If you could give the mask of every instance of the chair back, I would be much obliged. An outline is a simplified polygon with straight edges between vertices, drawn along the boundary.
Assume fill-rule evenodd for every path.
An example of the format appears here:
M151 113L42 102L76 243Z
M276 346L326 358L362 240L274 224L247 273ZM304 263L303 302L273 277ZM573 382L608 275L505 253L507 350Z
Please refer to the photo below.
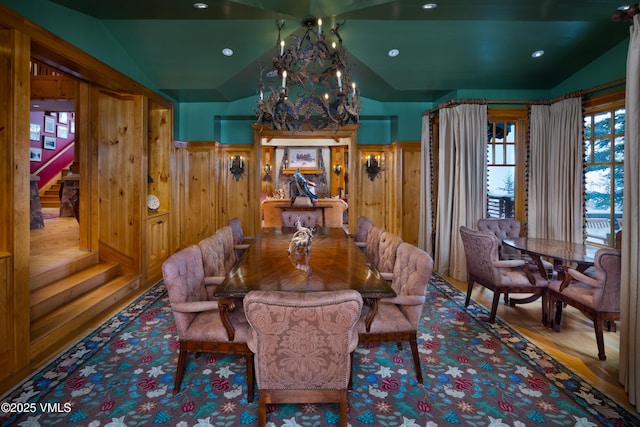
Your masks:
M192 245L175 253L165 261L162 266L162 270L164 283L167 288L169 299L172 305L178 303L202 301L207 301L207 295L204 283L204 271L202 255L198 246ZM188 328L198 313L189 313L174 311L174 318L179 337L183 337Z
M220 234L217 233L201 240L198 244L202 255L205 277L218 276L225 276L228 272L226 269L225 260L227 257L225 253L225 246L224 237Z
M356 290L299 293L295 292L263 291L251 291L244 297L244 311L251 327L247 341L248 346L255 354L256 381L259 389L301 390L346 389L349 383L351 371L351 353L357 345L358 335L354 328L360 316L362 305L362 298Z
M241 221L238 217L234 217L228 221L228 225L231 229L233 238L233 244L242 244L244 241L244 235L242 227Z
M393 272L393 280L391 285L398 297L405 296L426 296L426 292L429 284L433 269L433 260L429 254L415 246L402 241L398 246ZM423 305L400 305L401 308L413 326L417 329L419 323Z
M393 271L396 259L396 255L398 247L402 241L400 237L386 230L381 233L379 243L379 254L377 266L378 270L382 273L393 273Z
M499 260L498 250L499 246L498 238L492 232L479 231L473 230L462 225L459 230L463 244L467 266L467 271L470 277L479 283L486 284L501 285L501 277L499 269L494 266L494 262Z
M355 241L358 242L366 242L368 233L370 229L374 224L373 220L365 216L360 216L357 221Z
M311 228L316 227L318 219L318 213L314 211L282 211L282 226L290 228L296 228L299 221L302 227Z
M368 262L372 264L373 266L377 266L379 261L379 247L381 235L385 230L381 227L376 225L372 225L368 233L366 241L366 245L364 251L365 256Z
M520 221L514 218L480 218L477 223L477 230L493 233L498 238L499 244L499 256L502 258L506 258L510 259L515 258L520 258L518 250L508 246L502 245L502 241L506 238L516 238L520 237L521 226Z
M223 226L216 231L215 235L218 235L221 242L224 256L224 263L225 275L229 273L238 260L238 251L236 251L234 247L235 243L234 244L233 230L231 226Z
M598 250L595 255L594 264L596 272L596 279L602 286L594 290L593 300L594 306L598 311L603 311L620 312L621 264L621 252L616 249L604 248Z

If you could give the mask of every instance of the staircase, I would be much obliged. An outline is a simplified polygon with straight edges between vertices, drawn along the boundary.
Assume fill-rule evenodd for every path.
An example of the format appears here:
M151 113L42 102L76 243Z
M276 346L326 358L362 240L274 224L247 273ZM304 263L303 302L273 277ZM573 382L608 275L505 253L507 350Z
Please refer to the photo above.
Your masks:
M30 284L31 288L30 308L31 330L31 360L47 358L61 350L74 340L83 335L100 321L109 309L113 309L121 303L134 295L139 286L139 276L121 274L120 264L99 261L97 253L86 252L74 258L32 275Z

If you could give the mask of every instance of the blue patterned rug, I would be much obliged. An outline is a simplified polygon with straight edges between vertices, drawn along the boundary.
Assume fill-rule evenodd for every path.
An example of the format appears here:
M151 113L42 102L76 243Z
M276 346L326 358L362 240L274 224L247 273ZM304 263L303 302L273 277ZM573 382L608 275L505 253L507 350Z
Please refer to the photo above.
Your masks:
M596 426L640 426L640 420L567 369L498 319L494 325L485 323L489 312L475 303L464 309L464 294L435 274L429 288L418 338L425 380L423 385L416 383L411 354L406 344L401 352L393 345L358 347L354 360L353 390L350 395L349 424L355 426L433 427L447 425L487 426L491 427L552 425L585 427ZM189 358L180 394L171 393L177 359L177 337L164 285L159 283L44 368L2 397L1 426L47 426L120 427L163 425L181 427L200 427L256 425L257 401L249 404L246 399L245 367L242 357L207 355ZM311 405L275 405L268 408L267 420L270 427L326 426L338 424L338 406L330 404Z

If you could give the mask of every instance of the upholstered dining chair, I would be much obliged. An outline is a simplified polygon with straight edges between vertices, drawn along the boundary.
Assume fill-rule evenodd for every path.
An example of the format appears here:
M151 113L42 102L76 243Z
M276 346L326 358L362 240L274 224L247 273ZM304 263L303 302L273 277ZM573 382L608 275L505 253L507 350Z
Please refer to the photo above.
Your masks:
M314 211L283 211L281 215L282 219L282 226L288 228L296 228L299 220L302 227L311 228L315 228L317 224L318 220L318 213Z
M379 241L379 251L377 268L381 275L388 281L392 281L393 277L393 271L396 258L397 250L402 240L400 237L386 230L381 233Z
M202 255L204 271L204 281L207 292L208 299L214 299L213 294L217 286L223 282L230 269L235 263L236 255L231 243L230 227L222 227L227 229L228 233L226 236L224 231L218 230L216 233L201 240L198 245Z
M595 277L588 276L574 269L566 269L563 280L552 281L549 285L548 294L550 313L550 318L553 322L553 329L560 332L562 306L566 304L579 310L593 322L598 350L598 356L600 360L606 360L603 332L606 323L611 323L620 320L621 254L620 250L608 248L603 248L596 252L594 261ZM552 315L552 311L555 307L555 316Z
M382 227L377 225L373 225L369 230L367 237L366 244L364 248L364 253L366 258L368 262L377 267L379 260L380 240L382 233L386 230Z
M234 330L233 339L229 340L229 333L221 318L217 301L208 300L204 283L204 271L201 251L198 246L192 245L177 252L167 259L162 266L163 279L167 289L179 340L179 354L173 390L175 394L179 391L188 352L202 352L239 355L245 358L247 373L247 400L252 403L254 392L253 355L246 343L249 326L242 310L232 310L228 315Z
M369 231L374 224L373 220L368 217L364 216L359 216L356 227L356 233L354 237L355 244L360 247L364 250L365 245L366 247L367 238Z
M415 368L417 381L423 384L423 380L417 344L417 332L426 295L433 268L433 260L426 252L406 242L401 242L398 246L393 271L393 276L391 285L397 295L392 298L381 298L378 303L378 308L368 329L366 323L370 313L371 307L367 305L363 308L362 315L358 323L359 342L365 344L395 342L401 350L403 341L409 341Z
M546 293L548 281L537 274L533 275L529 270L529 264L524 260L499 260L499 240L493 233L473 230L462 225L459 230L464 248L467 266L468 278L467 291L465 306L469 306L474 284L478 284L494 292L490 314L488 321L492 324L495 320L500 294L526 293L542 298L542 321L545 325L547 321L547 304Z
M238 217L234 217L228 221L227 225L231 227L237 258L239 258L245 250L249 247L250 241L255 240L255 236L245 236L244 233L241 221Z
M244 297L244 311L251 327L248 337L249 348L255 353L255 370L258 389L258 426L266 426L266 404L338 402L340 406L340 426L347 426L348 389L351 377L352 354L358 343L358 335L355 327L362 309L362 298L358 291L351 290L301 293L276 291L251 291Z

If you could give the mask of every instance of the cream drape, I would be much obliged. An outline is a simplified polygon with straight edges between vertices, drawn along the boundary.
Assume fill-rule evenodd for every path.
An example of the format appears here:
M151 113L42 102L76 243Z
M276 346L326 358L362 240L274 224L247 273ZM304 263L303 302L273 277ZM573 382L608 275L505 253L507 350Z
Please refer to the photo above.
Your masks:
M440 110L439 141L438 192L438 204L437 208L434 267L437 272L463 281L467 279L466 261L459 233L459 226L476 227L477 220L483 217L486 189L485 177L487 140L487 105L461 105Z
M422 120L421 149L420 204L420 208L418 246L433 256L432 232L433 234L432 217L433 213L432 208L431 158L432 154L430 136L430 119L429 115L425 114Z
M626 84L626 118L624 158L624 176L622 233L621 286L621 316L619 362L619 378L629 396L629 402L637 407L640 402L640 314L638 310L640 306L640 294L638 290L638 281L640 274L640 157L640 15L634 15L630 34L630 41L628 50Z
M583 243L583 199L582 185L583 169L583 152L582 131L583 123L581 98L577 97L560 101L550 106L538 105L531 106L530 123L530 152L528 206L528 236Z

